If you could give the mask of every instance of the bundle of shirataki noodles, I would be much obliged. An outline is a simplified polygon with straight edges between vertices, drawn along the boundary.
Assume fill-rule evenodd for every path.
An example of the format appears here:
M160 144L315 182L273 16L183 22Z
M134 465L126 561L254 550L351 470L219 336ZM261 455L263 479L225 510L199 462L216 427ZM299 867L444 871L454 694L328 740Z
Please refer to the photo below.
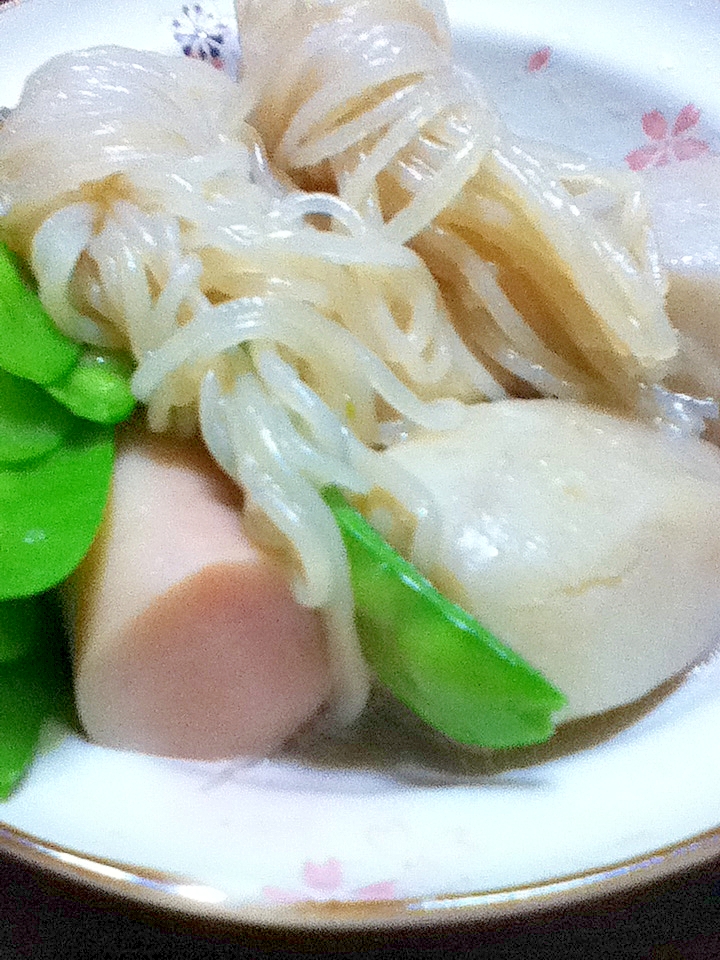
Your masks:
M473 349L515 391L519 381L543 394L613 403L634 411L639 384L654 383L671 369L679 339L665 317L663 276L634 174L583 168L534 145L529 147L508 131L476 83L455 65L445 19L433 4L378 1L274 4L272 17L262 0L239 0L238 9L245 54L242 76L255 100L250 119L263 138L274 163L303 186L335 192L355 208L385 222L387 235L419 251L436 276L456 325Z
M107 46L56 57L33 74L0 133L0 238L30 269L44 309L62 334L83 346L131 358L131 391L145 409L123 432L112 501L99 538L68 586L77 699L86 732L101 743L179 755L211 756L271 750L314 716L342 728L362 713L372 681L385 685L430 724L460 742L487 747L516 747L551 735L555 722L629 703L678 673L712 646L720 601L713 570L720 556L720 455L697 437L712 403L674 390L692 352L665 312L666 280L636 174L593 167L513 136L472 78L456 66L444 10L435 0L238 0L243 59L237 81L192 60ZM193 709L217 728L232 721L212 713L233 691L197 704L204 673L202 644L215 651L217 631L194 644L175 623L172 642L157 653L162 618L154 614L149 655L131 630L149 609L138 585L122 638L93 640L95 609L112 619L125 599L105 601L102 593L142 578L112 558L135 444L148 444L148 434L167 434L171 450L204 448L242 494L232 509L255 551L291 582L293 603L320 613L313 629L327 647L328 684L266 742L242 740L248 714L234 717L223 746L183 745L178 726L194 727ZM171 736L127 734L129 712L169 730L179 702L186 711ZM152 710L133 700L146 657L156 699ZM268 680L247 710L284 700ZM152 509L136 506L134 523L153 528ZM221 603L210 589L195 625ZM266 608L257 617L270 625L281 616ZM171 564L155 543L155 567ZM226 669L233 684L246 667Z

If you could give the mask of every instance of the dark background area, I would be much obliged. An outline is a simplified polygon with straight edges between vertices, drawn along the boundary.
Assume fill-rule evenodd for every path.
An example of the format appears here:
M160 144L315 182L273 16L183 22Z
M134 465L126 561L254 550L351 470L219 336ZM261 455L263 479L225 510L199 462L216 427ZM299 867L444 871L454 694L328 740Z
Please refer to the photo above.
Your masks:
M297 957L405 958L409 960L438 960L443 957L551 960L601 960L626 957L641 960L709 960L720 957L720 862L617 900L595 901L562 913L539 914L513 923L479 929L451 927L444 930L419 929L355 935L283 934L266 930L208 926L199 921L146 911L96 892L75 886L12 860L0 859L0 960L74 960L100 958L111 960L163 960L168 957L183 960L258 960Z

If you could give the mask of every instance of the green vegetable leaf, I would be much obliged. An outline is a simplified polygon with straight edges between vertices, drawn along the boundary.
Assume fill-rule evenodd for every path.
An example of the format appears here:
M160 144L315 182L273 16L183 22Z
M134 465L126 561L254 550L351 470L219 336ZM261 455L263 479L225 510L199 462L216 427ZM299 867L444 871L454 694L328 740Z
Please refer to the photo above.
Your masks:
M13 376L0 368L0 463L16 463L46 455L59 446L72 429L75 419L71 413L46 393L44 389L30 381Z
M52 396L79 417L106 424L114 424L125 420L132 412L136 403L129 386L131 367L120 358L110 354L86 349L76 365L60 380L47 386L47 390Z
M544 741L554 733L553 715L566 703L565 698L536 670L496 638L469 615L442 595L407 561L394 551L355 509L351 507L336 488L328 488L322 493L337 521L347 550L356 608L356 621L364 655L381 682L426 722L458 742L497 749L515 747Z
M0 467L0 600L31 595L47 590L68 576L86 553L99 527L108 494L113 464L114 448L112 429L79 422L65 443L43 458L20 465Z
M43 308L39 298L23 281L14 256L4 244L0 244L0 367L17 376L42 384L48 384L61 378L76 364L81 350L77 344L58 330Z

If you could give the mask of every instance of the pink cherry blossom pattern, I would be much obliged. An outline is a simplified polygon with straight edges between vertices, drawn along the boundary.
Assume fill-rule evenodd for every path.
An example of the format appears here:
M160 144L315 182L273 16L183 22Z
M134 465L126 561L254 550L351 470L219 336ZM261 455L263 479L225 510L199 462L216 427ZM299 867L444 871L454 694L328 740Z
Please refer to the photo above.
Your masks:
M709 144L695 136L694 132L700 119L701 111L693 104L688 104L680 110L671 127L663 113L656 109L643 115L642 120L642 130L650 142L643 146L628 153L625 159L630 169L637 171L652 167L664 166L670 163L692 159L709 152Z
M264 887L262 891L263 898L273 904L288 905L301 902L314 901L326 902L335 901L374 901L391 900L397 898L395 881L382 881L355 888L347 886L344 880L344 872L341 862L333 857L321 863L306 861L303 866L301 874L301 886L296 889L286 889L269 886Z
M397 898L396 891L396 886L394 881L382 881L354 889L352 899L356 901L379 901L392 900Z
M529 73L536 73L545 69L548 65L552 54L552 50L549 46L545 46L534 52L527 60L526 68Z
M333 892L341 887L343 876L342 865L337 859L332 858L320 864L307 861L303 866L303 882L306 887L320 891Z

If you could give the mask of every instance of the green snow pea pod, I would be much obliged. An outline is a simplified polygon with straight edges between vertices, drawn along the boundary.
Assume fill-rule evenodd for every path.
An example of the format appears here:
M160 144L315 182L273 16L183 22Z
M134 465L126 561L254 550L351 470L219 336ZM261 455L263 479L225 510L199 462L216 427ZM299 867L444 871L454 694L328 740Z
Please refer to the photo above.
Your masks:
M42 724L49 713L52 702L42 681L40 668L35 660L22 660L7 664L0 664L0 800L6 800L17 785L35 756Z
M48 393L78 416L100 423L113 424L123 421L133 412L136 402L129 385L131 370L130 364L115 355L86 348L75 366L60 380L47 386Z
M20 782L36 755L43 722L52 715L66 722L72 720L70 671L64 654L56 605L46 596L38 599L38 610L43 610L43 629L37 649L31 654L9 663L0 663L0 800L7 799Z
M113 429L79 421L64 443L45 457L16 466L6 465L0 468L0 600L32 595L45 591L67 577L78 564L90 546L99 526L109 491L114 455Z
M496 638L469 615L442 595L407 561L388 545L358 512L351 507L336 488L328 488L322 493L338 524L347 550L356 609L356 620L363 653L381 682L426 722L458 742L495 749L509 748L541 742L554 734L554 715L566 702L564 697L536 670Z
M17 376L28 379L40 384L48 384L64 376L78 360L80 349L76 343L59 331L45 311L37 294L24 283L15 257L4 244L0 243L0 367Z
M45 455L59 446L72 429L75 419L69 411L47 394L45 390L31 381L16 377L0 368L0 463L18 463Z
M43 595L11 599L0 602L0 664L16 660L40 647L47 621L48 611Z

